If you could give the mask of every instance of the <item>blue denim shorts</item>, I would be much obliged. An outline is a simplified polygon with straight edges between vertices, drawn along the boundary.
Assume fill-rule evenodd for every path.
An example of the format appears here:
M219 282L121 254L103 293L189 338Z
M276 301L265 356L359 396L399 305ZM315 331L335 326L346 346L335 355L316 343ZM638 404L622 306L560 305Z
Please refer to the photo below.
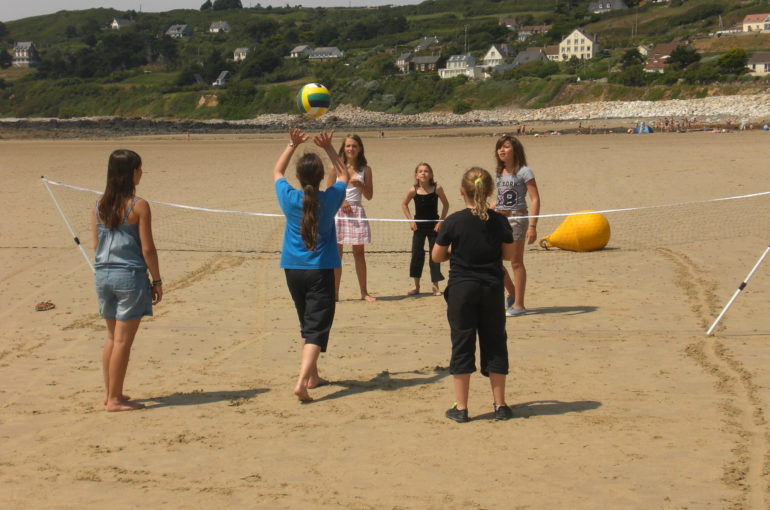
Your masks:
M96 272L96 291L99 302L100 314L105 320L118 320L123 321L139 319L145 316L152 316L152 296L150 280L145 270L122 268L98 268Z

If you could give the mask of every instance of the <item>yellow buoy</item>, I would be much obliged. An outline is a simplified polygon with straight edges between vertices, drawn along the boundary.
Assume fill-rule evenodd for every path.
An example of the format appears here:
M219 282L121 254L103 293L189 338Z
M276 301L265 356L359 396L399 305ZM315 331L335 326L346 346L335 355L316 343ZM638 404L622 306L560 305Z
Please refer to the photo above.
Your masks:
M581 252L600 250L606 246L610 238L610 229L609 222L602 214L589 211L578 211L584 214L572 214L566 217L559 227L551 234L541 239L539 245L544 248L556 247L565 250Z

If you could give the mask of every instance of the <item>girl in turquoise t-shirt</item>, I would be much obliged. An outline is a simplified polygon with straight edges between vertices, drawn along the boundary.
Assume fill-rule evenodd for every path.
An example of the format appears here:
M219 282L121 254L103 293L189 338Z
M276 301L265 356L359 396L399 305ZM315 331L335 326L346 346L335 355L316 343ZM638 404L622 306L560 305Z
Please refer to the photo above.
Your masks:
M324 166L320 157L313 153L306 153L297 160L296 175L302 189L295 189L285 180L285 172L297 146L308 140L308 135L299 129L293 128L289 130L290 142L276 161L273 172L278 201L286 217L286 221L281 262L300 323L303 342L299 375L293 392L302 403L312 401L307 390L329 383L319 376L317 364L321 352L325 352L335 312L335 298L334 269L340 267L334 224L334 215L344 199L348 173L332 146L333 132L323 132L314 138L314 143L326 151L336 173L336 183L323 192L318 188L324 176Z

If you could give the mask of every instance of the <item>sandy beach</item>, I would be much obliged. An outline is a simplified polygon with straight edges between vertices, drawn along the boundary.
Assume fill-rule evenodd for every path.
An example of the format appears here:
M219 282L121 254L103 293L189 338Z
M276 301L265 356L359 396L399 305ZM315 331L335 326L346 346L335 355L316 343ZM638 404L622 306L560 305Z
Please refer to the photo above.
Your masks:
M507 391L516 419L494 422L488 381L477 373L471 379L470 424L451 423L442 413L452 404L449 334L443 299L426 294L407 298L409 253L399 250L411 237L407 226L389 225L387 248L367 256L372 303L359 302L351 254L345 255L341 295L329 348L319 365L332 384L312 391L315 402L301 406L291 393L299 365L298 321L275 252L233 251L226 217L206 226L158 215L155 231L166 289L164 300L138 332L126 381L126 393L148 406L143 411L111 414L103 411L100 358L105 326L98 315L91 273L39 177L90 189L103 190L108 154L116 148L132 148L143 157L145 173L137 194L149 200L249 212L278 213L271 177L272 164L288 138L283 134L164 136L90 140L0 140L0 194L6 213L0 221L0 502L2 509L132 508L357 509L428 510L483 509L766 509L770 503L770 374L765 367L770 356L770 260L759 268L713 336L704 333L768 245L768 197L672 207L653 207L770 191L766 132L684 133L530 136L522 139L542 197L542 214L627 208L645 208L608 217L614 233L607 250L586 254L528 247L527 316L507 319L511 368ZM435 129L361 132L374 177L374 199L364 205L371 218L401 218L400 205L419 161L430 162L455 211L462 205L458 189L461 172L476 164L492 170L495 128ZM203 249L178 249L175 238L206 237ZM256 230L242 237L266 244L276 232ZM57 308L37 313L35 303L50 299ZM539 233L544 237L560 220L544 221ZM88 205L74 223L84 225ZM78 232L90 256L90 239Z

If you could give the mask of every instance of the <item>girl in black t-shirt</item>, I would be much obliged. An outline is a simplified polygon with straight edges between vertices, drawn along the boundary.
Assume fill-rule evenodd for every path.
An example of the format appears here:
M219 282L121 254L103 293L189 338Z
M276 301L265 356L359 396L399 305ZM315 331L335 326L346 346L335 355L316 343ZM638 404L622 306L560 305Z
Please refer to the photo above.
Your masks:
M453 375L456 403L445 413L448 418L458 422L468 422L468 398L471 373L476 370L475 356L477 334L480 348L481 373L490 378L494 402L495 418L503 420L512 418L512 412L505 402L505 383L508 370L507 336L505 328L505 315L502 259L510 260L513 254L513 240L512 231L507 219L489 208L488 201L495 189L494 180L486 170L476 167L465 172L460 189L466 208L450 215L442 224L432 251L432 260L437 263L450 260L449 280L444 296L447 303L447 316L451 331L452 351L449 371Z

